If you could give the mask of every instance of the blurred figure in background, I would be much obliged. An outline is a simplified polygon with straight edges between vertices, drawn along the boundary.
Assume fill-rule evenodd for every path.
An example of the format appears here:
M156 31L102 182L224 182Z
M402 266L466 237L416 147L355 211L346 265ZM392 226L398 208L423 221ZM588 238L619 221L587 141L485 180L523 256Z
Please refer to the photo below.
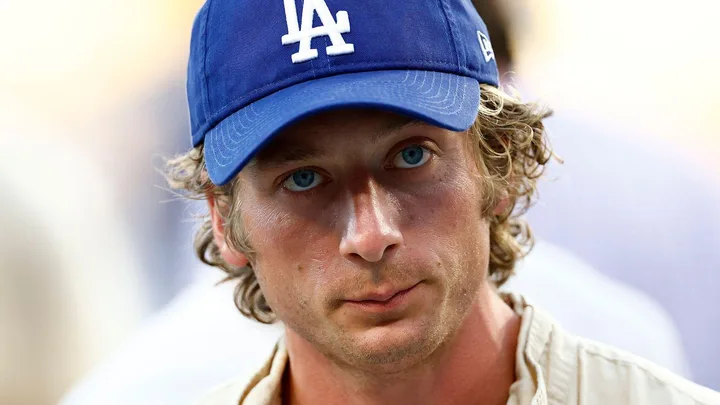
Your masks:
M160 309L193 278L189 268L190 222L176 220L181 216L188 219L184 204L173 201L173 197L162 188L162 178L155 169L163 164L157 155L168 155L185 148L189 142L178 135L186 133L188 118L184 93L184 68L181 63L187 51L184 29L202 0L77 0L61 3L45 0L32 2L9 0L0 2L0 35L3 51L0 58L0 93L12 105L32 106L32 122L41 120L55 130L52 137L78 147L78 153L85 159L93 160L114 193L113 202L118 208L119 222L131 232L130 245L135 259L142 268L142 282L149 292L147 303L150 311Z
M111 187L94 162L62 140L62 135L53 127L41 128L33 115L21 113L15 103L2 103L0 110L0 149L6 152L0 160L0 187L3 191L0 209L0 360L0 404L39 405L56 403L68 386L86 372L137 327L146 307L140 269L117 208Z
M716 389L720 388L720 350L717 345L720 334L720 307L717 296L720 286L720 189L711 173L698 171L677 147L658 136L639 134L593 115L587 108L582 111L557 109L555 115L547 121L551 143L566 163L549 167L547 181L539 185L539 203L527 214L537 237L568 249L604 274L649 294L669 312L678 326L689 358L693 380ZM517 23L522 7L495 0L475 0L475 4L483 15L499 21L490 32L499 64L507 73L514 69L513 36L528 28ZM533 92L534 84L508 74L505 78L518 84L523 95ZM623 63L612 59L613 44L608 44L607 54L598 49L598 62ZM674 92L682 91L681 84L666 90ZM659 114L673 114L672 110L659 112Z

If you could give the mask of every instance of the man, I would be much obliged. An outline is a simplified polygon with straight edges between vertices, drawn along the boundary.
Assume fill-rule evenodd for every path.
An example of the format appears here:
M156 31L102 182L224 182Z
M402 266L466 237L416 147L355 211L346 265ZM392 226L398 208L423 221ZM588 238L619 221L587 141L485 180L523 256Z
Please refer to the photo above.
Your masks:
M196 249L206 263L222 268L237 283L236 300L242 313L261 322L281 321L285 331L270 359L252 379L234 381L210 395L207 404L402 403L459 403L710 404L720 402L720 396L629 354L566 334L550 317L518 295L499 295L495 289L511 276L516 261L523 256L531 240L529 229L519 216L533 199L536 181L550 157L542 121L550 112L512 97L499 90L497 66L486 28L469 2L417 0L406 2L295 1L275 2L213 0L202 7L193 29L188 86L194 150L170 162L170 184L192 197L207 198L211 214L198 233Z
M275 342L282 333L281 325L264 325L240 316L230 300L232 284L217 285L216 273L204 267L197 270L201 278L179 294L168 306L154 316L116 353L73 389L62 402L67 405L96 404L156 404L161 403L184 404L195 403L221 381L242 375L252 376L272 350ZM501 287L503 291L519 292L551 314L567 330L578 335L612 345L640 356L684 376L688 375L684 353L674 326L662 308L642 294L603 275L562 249L540 240L530 254L515 266L517 274ZM495 57L499 64L505 60L507 46L503 29L507 23L486 8L493 2L484 1L476 4L482 7L481 14L492 38ZM573 156L564 153L565 162L574 161ZM550 213L553 219L564 213Z

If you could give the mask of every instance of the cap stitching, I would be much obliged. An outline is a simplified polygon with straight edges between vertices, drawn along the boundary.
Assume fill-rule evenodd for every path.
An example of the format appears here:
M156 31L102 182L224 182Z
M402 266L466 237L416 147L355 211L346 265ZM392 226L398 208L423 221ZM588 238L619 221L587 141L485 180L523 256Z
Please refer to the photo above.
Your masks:
M300 73L283 79L283 80L272 82L245 94L241 97L236 98L221 107L218 108L218 112L206 117L204 126L207 126L213 120L222 115L222 110L244 98L252 96L252 95L267 89L275 85L293 81L298 77L311 73L315 79L317 77L315 69ZM451 63L434 60L430 60L416 59L412 60L402 59L396 60L385 60L380 62L429 62L437 64L440 67L449 67L457 69L457 65ZM360 66L378 63L380 61L365 61L363 62L347 63L337 67L356 66ZM388 70L424 70L418 68L412 69L390 68L388 69L380 69L377 71ZM349 74L353 72L346 72L348 73L338 73L341 74ZM456 74L458 73L445 72L444 73ZM362 73L360 72L354 72L355 73Z
M452 38L445 32L448 41L452 47L456 58L457 63L456 67L461 68L460 54L455 39L455 32L453 28L453 24L451 23L452 13L448 11L446 7L446 3L444 0L440 0L442 13L445 19L448 29L452 34Z
M237 129L235 125L238 120L231 121L232 129L227 125L218 128L218 136L216 136L214 142L210 142L209 149L212 153L216 165L220 167L225 167L231 164L235 160L230 156L224 156L221 151L216 150L215 146L219 146L222 141L225 150L229 151L233 151L246 146L241 138L234 137L227 132L231 130L236 135L243 135ZM460 88L460 83L456 81L454 90L449 89L442 101L443 108L433 108L427 105L424 106L437 113L448 115L456 114L460 110L467 100L466 96L467 87L467 83ZM457 97L454 97L452 102L448 103L448 97L451 93L457 96L460 92L461 99L456 109L450 112L443 112L452 106L458 103ZM267 113L261 120L261 125L271 118ZM231 146L226 143L229 141L234 144ZM393 83L397 84L397 82L389 81L385 83ZM247 119L247 108L244 113ZM223 157L223 162L218 158ZM255 120L250 120L250 124ZM241 121L241 126L245 127Z
M202 73L204 84L205 84L203 101L206 109L205 114L206 117L205 122L209 121L210 117L210 113L209 88L207 70L208 40L208 32L207 28L210 23L210 15L212 4L212 0L207 0L207 10L205 18L205 25L203 28L204 43L203 64L203 75Z

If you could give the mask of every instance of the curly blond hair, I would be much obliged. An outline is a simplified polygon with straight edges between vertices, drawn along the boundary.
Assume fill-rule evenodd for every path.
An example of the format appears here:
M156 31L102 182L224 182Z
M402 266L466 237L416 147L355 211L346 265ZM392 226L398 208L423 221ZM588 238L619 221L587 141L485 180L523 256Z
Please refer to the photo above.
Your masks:
M534 242L530 228L522 216L533 203L536 192L536 184L553 154L549 146L543 121L553 113L548 108L532 103L525 103L515 94L511 95L501 89L482 84L481 89L481 104L476 121L467 132L471 139L484 190L483 213L489 220L490 254L488 276L497 288L505 283L513 274L515 263L529 252ZM226 242L249 257L252 264L254 255L251 244L241 222L239 199L235 198L240 192L238 181L217 187L207 177L202 144L183 155L167 161L166 177L170 187L189 199L205 199L211 194L229 208L223 212L226 222ZM213 236L212 225L209 214L202 217L202 223L196 234L194 247L199 258L208 265L220 268L227 274L224 281L237 280L234 302L242 314L263 323L273 323L276 319L261 290L251 265L239 268L224 262Z

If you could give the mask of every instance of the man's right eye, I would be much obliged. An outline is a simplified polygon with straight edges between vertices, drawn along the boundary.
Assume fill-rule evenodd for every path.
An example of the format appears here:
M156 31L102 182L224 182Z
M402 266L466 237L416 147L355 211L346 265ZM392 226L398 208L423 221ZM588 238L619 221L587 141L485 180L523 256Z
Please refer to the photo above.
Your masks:
M313 170L307 169L302 169L294 172L285 179L282 186L293 192L300 192L309 190L317 186L322 183L324 179L322 175Z

